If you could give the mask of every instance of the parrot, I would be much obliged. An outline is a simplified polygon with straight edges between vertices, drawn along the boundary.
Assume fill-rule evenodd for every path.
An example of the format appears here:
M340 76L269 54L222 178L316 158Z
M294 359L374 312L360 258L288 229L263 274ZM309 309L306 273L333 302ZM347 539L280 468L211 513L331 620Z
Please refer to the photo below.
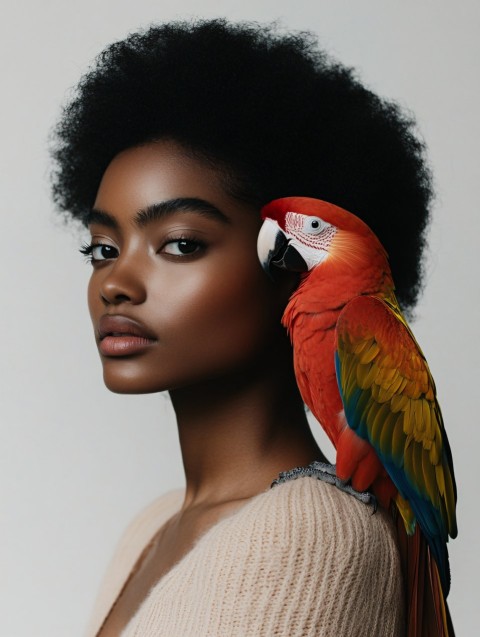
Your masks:
M372 230L360 217L332 203L308 197L284 197L270 202L261 209L262 224L258 235L257 252L263 268L275 280L275 267L298 273L299 281L284 310L282 321L292 341L294 372L302 399L323 428L336 449L336 465L314 462L317 476L364 500L365 494L371 494L376 508L377 502L391 513L397 528L399 550L405 582L407 637L454 637L454 631L446 600L450 587L450 572L447 547L448 538L457 536L456 509L457 492L451 452L436 394L435 384L424 356L399 306L386 250Z

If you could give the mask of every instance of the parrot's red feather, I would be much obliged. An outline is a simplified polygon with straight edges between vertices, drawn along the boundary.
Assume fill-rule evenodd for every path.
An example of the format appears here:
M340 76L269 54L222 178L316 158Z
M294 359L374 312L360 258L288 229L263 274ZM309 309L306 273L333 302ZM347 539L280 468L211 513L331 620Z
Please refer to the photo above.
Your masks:
M399 549L404 577L407 615L406 619L407 637L455 637L454 631L448 607L443 595L441 583L437 567L425 538L417 526L413 535L408 536L402 518L396 511L393 516L396 517Z

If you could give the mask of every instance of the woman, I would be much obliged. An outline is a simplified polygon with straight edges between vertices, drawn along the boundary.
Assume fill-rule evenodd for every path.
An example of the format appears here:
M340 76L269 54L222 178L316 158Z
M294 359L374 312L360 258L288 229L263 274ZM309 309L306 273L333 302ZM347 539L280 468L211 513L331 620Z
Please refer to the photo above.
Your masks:
M273 283L263 274L255 252L261 206L272 199L292 195L319 197L356 212L372 227L388 250L400 301L407 310L413 306L420 288L423 239L431 191L421 143L414 137L412 121L363 87L349 70L328 59L309 34L282 36L262 26L233 25L220 21L166 24L107 47L81 82L56 131L54 194L57 205L87 225L93 238L82 250L94 266L89 289L89 307L108 389L121 393L169 392L176 413L187 487L158 499L132 523L116 553L100 594L89 634L105 636L303 635L403 635L403 588L394 530L386 512L377 512L331 486L307 476L269 488L280 472L324 458L309 429L293 373L291 348L279 320L297 279L285 273Z

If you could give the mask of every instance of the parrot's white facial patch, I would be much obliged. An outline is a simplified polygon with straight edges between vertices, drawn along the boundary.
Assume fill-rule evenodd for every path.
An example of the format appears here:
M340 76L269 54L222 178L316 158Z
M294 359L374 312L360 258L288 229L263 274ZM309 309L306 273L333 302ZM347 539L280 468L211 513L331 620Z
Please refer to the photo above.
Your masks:
M285 229L286 233L290 239L290 245L295 247L307 264L309 270L316 266L328 257L328 250L337 231L336 227L326 222L319 217L313 217L294 212L287 212L285 218Z

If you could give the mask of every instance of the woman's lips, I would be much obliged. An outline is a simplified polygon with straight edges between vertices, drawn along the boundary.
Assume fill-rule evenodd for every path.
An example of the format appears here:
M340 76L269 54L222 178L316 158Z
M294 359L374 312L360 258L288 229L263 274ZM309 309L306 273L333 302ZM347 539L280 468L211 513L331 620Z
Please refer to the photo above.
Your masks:
M145 349L155 343L153 340L126 334L124 335L113 335L104 337L100 342L99 347L101 354L108 356L124 356L134 354L144 350Z
M146 328L138 322L125 316L115 315L105 315L100 319L99 326L99 349L101 354L107 356L123 356L130 355L141 352L150 347L157 341L156 337Z

